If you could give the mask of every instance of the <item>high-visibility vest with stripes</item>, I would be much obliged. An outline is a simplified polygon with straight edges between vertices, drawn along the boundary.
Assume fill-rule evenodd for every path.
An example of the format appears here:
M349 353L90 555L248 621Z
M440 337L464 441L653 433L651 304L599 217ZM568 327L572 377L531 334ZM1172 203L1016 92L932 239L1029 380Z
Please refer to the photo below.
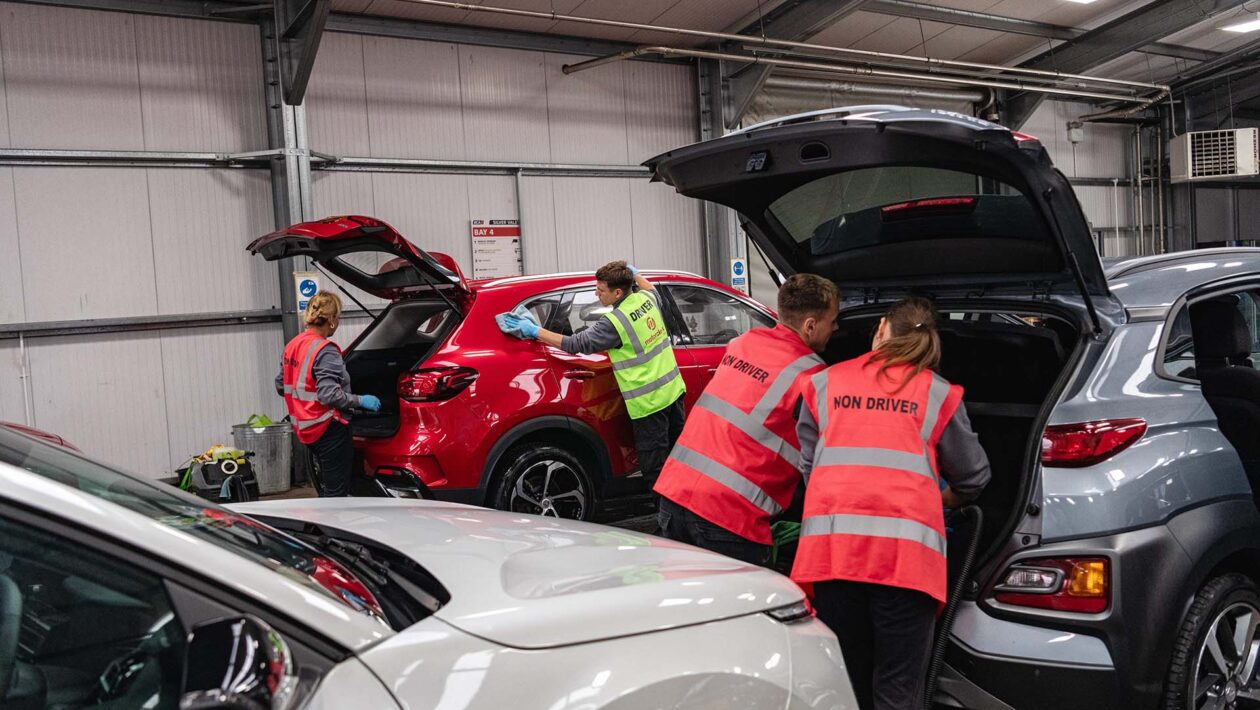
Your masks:
M313 371L314 362L318 352L326 346L337 348L337 344L323 338L313 331L307 329L289 342L283 354L282 371L284 398L297 436L302 443L311 444L322 436L333 419L346 423L335 409L319 402L316 394L317 386Z
M796 433L794 409L807 376L822 370L825 363L789 328L781 324L772 329L756 328L730 342L713 377L690 414L679 439L665 464L654 491L705 519L753 542L771 544L770 518L790 506L800 478L799 465L800 451Z
M930 371L922 371L898 390L898 385L909 371L907 366L890 367L880 376L880 363L869 354L837 364L810 378L804 389L805 405L818 424L819 435L806 492L800 540L791 577L803 586L826 580L850 580L922 591L944 605L947 585L946 546L936 447L944 430L960 404L963 390Z
M640 291L628 295L606 315L618 333L622 344L608 353L618 385L624 398L628 414L633 419L643 418L665 408L685 393L685 386L673 352L658 295L650 291Z

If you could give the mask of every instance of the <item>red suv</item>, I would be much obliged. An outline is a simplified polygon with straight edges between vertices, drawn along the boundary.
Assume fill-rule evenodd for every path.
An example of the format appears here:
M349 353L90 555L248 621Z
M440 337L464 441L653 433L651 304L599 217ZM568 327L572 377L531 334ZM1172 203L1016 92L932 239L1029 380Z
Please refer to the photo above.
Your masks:
M450 256L416 248L385 222L369 217L345 216L294 225L257 239L247 248L269 260L307 255L344 282L392 301L345 352L355 393L372 393L383 401L380 413L359 413L351 422L362 472L377 491L400 497L432 497L529 513L590 520L600 502L648 490L640 474L629 420L606 355L573 355L545 345L504 335L493 317L523 304L549 330L571 335L591 325L606 312L595 296L593 272L467 281ZM718 366L727 342L753 327L771 327L775 321L772 311L728 287L686 272L644 271L661 290L678 361L686 382L688 410Z

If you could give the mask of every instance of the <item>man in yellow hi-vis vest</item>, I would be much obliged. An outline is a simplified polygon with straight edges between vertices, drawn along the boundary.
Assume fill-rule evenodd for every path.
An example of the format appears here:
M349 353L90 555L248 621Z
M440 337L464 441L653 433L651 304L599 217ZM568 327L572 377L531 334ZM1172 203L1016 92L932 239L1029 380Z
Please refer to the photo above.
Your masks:
M527 338L532 338L570 353L581 354L608 352L633 428L642 474L650 488L654 483L683 427L685 385L673 352L658 293L649 281L625 261L614 261L596 271L596 292L600 303L612 309L580 334L567 336L544 329L527 320L507 315L505 326Z

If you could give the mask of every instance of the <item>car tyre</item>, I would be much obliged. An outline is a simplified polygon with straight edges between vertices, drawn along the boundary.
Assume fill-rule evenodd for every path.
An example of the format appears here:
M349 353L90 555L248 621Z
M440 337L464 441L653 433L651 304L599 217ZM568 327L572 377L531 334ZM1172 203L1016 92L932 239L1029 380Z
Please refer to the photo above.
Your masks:
M1231 573L1212 579L1196 594L1176 639L1166 685L1163 710L1198 710L1202 708L1237 708L1260 707L1260 684L1256 680L1260 657L1260 589L1253 580L1241 574Z
M547 444L532 443L515 446L505 453L499 465L498 483L492 500L495 508L507 511L580 520L590 520L594 514L595 501L590 475L581 459L565 449Z

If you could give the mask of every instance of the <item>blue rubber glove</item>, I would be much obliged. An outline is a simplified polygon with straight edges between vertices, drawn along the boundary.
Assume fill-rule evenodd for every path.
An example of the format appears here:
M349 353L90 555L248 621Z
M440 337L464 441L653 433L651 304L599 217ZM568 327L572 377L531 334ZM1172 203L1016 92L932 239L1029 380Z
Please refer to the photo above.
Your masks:
M639 270L633 265L631 264L627 264L627 266L630 270L631 271L633 276L637 276L639 274Z
M540 327L536 324L529 320L512 315L505 316L505 323L510 330L514 330L520 333L522 338L531 339L535 339L539 333Z
M382 405L378 397L368 394L360 395L360 408L372 412L376 412L380 410Z

